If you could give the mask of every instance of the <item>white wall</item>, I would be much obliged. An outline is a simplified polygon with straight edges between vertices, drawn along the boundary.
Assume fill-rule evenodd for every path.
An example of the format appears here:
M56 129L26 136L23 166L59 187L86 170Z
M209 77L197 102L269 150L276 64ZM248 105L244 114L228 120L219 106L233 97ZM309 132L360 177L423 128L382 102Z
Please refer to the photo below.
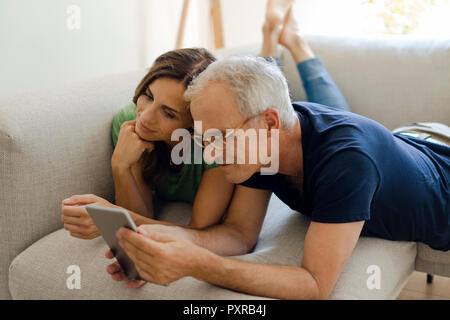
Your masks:
M299 26L303 34L343 34L350 35L360 34L363 32L364 18L363 7L359 5L362 0L297 0L295 7L295 14L298 20ZM231 47L262 42L262 37L261 29L264 21L266 6L266 0L222 0L223 5L226 45Z
M264 20L266 5L266 0L222 0L222 5L224 28L225 46L230 47L259 43L262 41L262 25Z
M43 88L58 86L94 77L140 69L148 67L159 54L174 48L182 4L182 0L0 0L0 99L18 94ZM193 0L189 13L189 20L185 37L185 46L203 46L207 38L204 26L199 22L208 20L199 18L200 14L206 17L208 9L201 0ZM80 30L69 30L67 26L69 15L66 11L69 5L77 5L81 10Z
M0 0L0 99L9 96L46 87L52 87L103 75L125 72L149 67L156 57L164 52L174 49L183 0ZM306 34L318 33L327 34L357 34L363 32L364 14L358 0L297 0L296 12L302 32ZM262 42L261 28L264 20L266 0L222 0L225 42L226 48ZM191 0L184 46L208 46L209 42L208 19L209 11L209 0ZM81 30L68 30L67 25L68 15L66 11L69 5L77 5L81 10Z

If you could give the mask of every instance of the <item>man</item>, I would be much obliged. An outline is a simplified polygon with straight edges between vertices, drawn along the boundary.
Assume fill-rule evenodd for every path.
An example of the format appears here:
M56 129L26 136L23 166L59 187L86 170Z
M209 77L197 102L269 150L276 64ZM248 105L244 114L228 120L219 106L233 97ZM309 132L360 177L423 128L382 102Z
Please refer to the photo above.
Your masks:
M335 110L313 103L290 103L286 80L279 69L261 58L235 57L213 63L193 83L186 92L186 97L191 103L191 112L194 120L202 120L202 131L217 129L225 133L226 129L267 129L268 137L258 134L258 139L270 139L271 135L278 134L279 170L274 176L259 174L265 166L258 157L256 163L222 165L227 180L237 184L234 198L247 197L248 208L236 207L231 204L224 223L202 231L159 226L141 226L139 234L123 229L118 232L121 244L135 263L142 278L155 283L166 284L185 276L191 276L210 283L254 295L285 299L323 299L329 296L360 235L379 237L392 240L421 241L436 249L447 251L450 247L450 148L421 140L393 134L376 122L349 112ZM254 264L217 255L236 255L250 251L256 243L272 191L293 209L312 218L306 235L301 267ZM213 142L210 161L226 152L228 142ZM108 267L115 280L127 279L116 263ZM247 160L249 149L247 145L241 150L235 145L234 155L244 150ZM270 146L271 153L277 148Z

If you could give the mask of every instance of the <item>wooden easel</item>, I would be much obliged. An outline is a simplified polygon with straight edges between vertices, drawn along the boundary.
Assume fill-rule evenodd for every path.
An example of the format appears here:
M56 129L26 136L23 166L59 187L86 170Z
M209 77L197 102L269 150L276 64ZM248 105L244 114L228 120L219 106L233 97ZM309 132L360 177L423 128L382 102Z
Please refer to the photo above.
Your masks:
M212 50L216 49L223 48L224 44L223 29L222 21L221 0L208 0L210 5L210 10L209 23L212 37L210 46ZM181 48L183 44L184 34L189 6L191 0L184 0L178 32L176 44L176 49Z

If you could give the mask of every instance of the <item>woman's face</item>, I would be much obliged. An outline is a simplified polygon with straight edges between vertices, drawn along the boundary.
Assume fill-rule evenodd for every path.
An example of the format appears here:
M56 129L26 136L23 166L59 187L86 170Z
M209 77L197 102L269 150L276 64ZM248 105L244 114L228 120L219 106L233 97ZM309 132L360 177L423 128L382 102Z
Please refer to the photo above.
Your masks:
M138 112L136 122L136 132L142 140L153 141L163 141L171 145L178 142L171 142L171 135L174 130L180 128L188 128L192 127L192 119L187 109L187 103L184 99L185 86L180 81L169 78L159 78L152 82L139 97L137 101Z

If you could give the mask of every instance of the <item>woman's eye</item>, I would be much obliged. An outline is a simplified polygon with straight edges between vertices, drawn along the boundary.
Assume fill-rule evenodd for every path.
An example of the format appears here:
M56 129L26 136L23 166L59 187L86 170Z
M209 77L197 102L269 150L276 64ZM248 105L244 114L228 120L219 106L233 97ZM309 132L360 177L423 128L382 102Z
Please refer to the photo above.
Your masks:
M175 117L172 113L168 112L165 110L163 110L163 112L165 115L166 116L171 119L175 118Z
M151 100L153 100L153 96L147 92L144 92L144 95Z

